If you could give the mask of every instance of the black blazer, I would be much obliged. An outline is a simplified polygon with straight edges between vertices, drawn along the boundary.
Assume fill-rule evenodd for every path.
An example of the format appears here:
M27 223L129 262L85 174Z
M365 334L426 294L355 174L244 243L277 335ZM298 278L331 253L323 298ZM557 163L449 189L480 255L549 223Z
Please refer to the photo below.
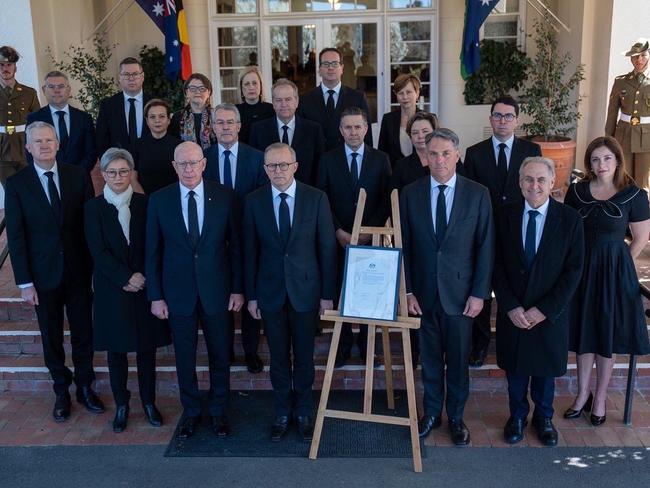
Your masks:
M531 270L527 270L522 239L523 202L506 205L497 212L496 221L497 236L496 259L494 274L494 288L498 303L496 330L497 360L499 367L507 371L531 376L556 377L565 375L568 356L569 319L568 308L581 279L584 256L584 234L582 220L575 210L551 198L541 239ZM526 310L535 306L548 318L528 331L513 325L506 313L520 306Z
M159 320L151 314L145 290L136 293L124 291L123 287L127 284L132 275L137 272L144 274L145 236L147 197L138 193L133 193L129 207L131 215L129 229L129 242L127 242L119 222L117 209L106 201L102 195L88 201L85 206L85 236L94 261L93 278L94 301L93 306L93 338L95 350L108 350L113 352L148 351L171 342L165 322Z
M93 169L97 161L97 153L95 145L95 131L92 117L88 113L70 106L69 107L70 127L67 127L69 134L69 138L65 147L60 147L56 155L57 162L79 166L85 169L89 172ZM37 121L42 121L54 125L58 125L58 120L53 122L50 106L48 105L35 112L31 113L27 116L27 124ZM27 154L28 161L32 163L33 159L28 151Z
M239 141L238 148L234 191L239 199L240 209L243 205L244 199L247 194L264 185L269 181L263 166L263 153ZM205 151L205 155L207 159L206 167L203 174L204 180L220 183L219 170L218 144L214 144Z
M407 292L415 295L423 311L432 310L437 293L445 313L449 315L462 315L468 296L486 299L490 297L494 252L494 228L489 194L486 188L458 174L451 212L444 238L441 243L434 231L431 207L431 176L426 176L403 188L400 197L400 209L402 229L403 251Z
M388 154L393 168L398 161L405 157L401 150L399 134L400 130L401 110L399 109L384 114L382 118L379 136L378 149Z
M297 180L310 185L315 185L318 173L317 169L319 159L324 150L324 138L321 126L315 122L296 116L295 121L295 131L291 146L296 153L296 157L299 164L295 176ZM277 118L273 117L256 123L252 126L249 144L262 152L270 145L280 141L277 125Z
M328 152L323 155L320 162L318 187L326 193L330 201L335 226L335 230L342 229L347 232L351 232L354 220L359 192L359 188L364 188L367 194L362 224L369 226L383 226L389 214L389 195L391 175L390 164L387 155L365 144L358 186L354 186L348 165L344 145L338 148Z
M16 284L24 284L33 282L37 290L54 290L62 283L65 274L66 281L72 286L89 287L92 266L89 252L84 238L83 221L83 207L85 202L95 196L88 173L79 167L57 162L59 177L62 214L62 223L57 223L50 204L33 165L29 165L14 175L8 178L5 189L5 211L9 249Z
M130 146L124 104L124 95L121 91L112 96L104 99L100 103L96 126L97 147L100 157L109 147L119 147L127 150L134 156L136 148ZM140 136L151 133L144 119L142 122L142 132ZM147 93L143 93L143 107L152 97Z
M421 178L430 174L429 166L422 166L421 161L417 153L414 151L411 155L401 159L394 166L391 179L391 189L398 189L399 192L407 185Z
M508 169L505 190L502 194L498 179L497 164L491 137L466 149L464 165L465 176L487 187L490 193L492 204L495 210L503 204L514 202L519 202L523 199L519 185L519 171L521 164L526 157L541 156L541 150L540 146L525 139L515 137Z
M336 292L336 274L337 246L327 197L323 192L297 181L294 211L291 232L287 247L283 248L273 208L271 184L267 185L248 195L246 199L244 215L245 272L246 295L248 300L257 300L260 310L277 311L282 307L288 297L293 308L299 312L319 310L319 299L333 299Z
M199 299L206 314L213 315L227 310L228 301L231 293L243 293L241 242L241 214L239 204L234 192L215 182L204 181L204 221L197 249L193 249L182 214L180 184L173 184L150 195L147 220L146 249L146 270L148 297L150 301L165 299L168 306L170 314L188 316L192 314Z
M351 107L357 107L362 109L366 114L368 118L368 131L365 137L364 142L369 146L373 146L370 118L370 112L366 98L364 93L342 85L340 90L338 99L333 116L328 117L322 90L320 85L301 96L299 106L297 112L299 116L318 123L322 127L325 139L325 150L330 150L342 145L344 141L339 129L339 123L342 111L346 108Z

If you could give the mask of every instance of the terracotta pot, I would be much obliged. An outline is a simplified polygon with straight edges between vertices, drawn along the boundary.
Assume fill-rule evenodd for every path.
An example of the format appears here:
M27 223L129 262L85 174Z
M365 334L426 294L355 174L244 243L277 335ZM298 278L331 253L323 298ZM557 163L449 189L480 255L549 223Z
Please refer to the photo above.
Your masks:
M556 173L554 189L563 194L568 187L571 173L575 166L576 146L576 142L570 139L555 141L544 141L537 137L536 136L529 139L540 145L543 156L552 159L555 163L555 169Z

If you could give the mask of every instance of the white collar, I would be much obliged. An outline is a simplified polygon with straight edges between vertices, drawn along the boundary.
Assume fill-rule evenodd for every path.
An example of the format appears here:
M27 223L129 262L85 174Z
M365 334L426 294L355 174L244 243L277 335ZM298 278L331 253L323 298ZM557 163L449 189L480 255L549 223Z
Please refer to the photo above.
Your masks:
M278 117L276 117L277 127L278 125L278 130L282 130L282 128L285 124L290 130L295 130L295 124L296 120L295 115L294 115L291 120L287 123L282 122Z
M493 146L497 151L499 148L499 144L504 143L505 143L509 150L512 150L512 148L514 141L514 133L511 137L504 141L502 141L498 140L493 134L492 139Z
M38 164L34 163L33 165L36 171L39 178L42 178L45 173L49 171L53 172L55 176L58 176L58 166L56 162L56 160L54 164L51 169L45 169L41 168Z
M280 194L280 193L284 193L288 195L293 198L295 198L296 188L297 186L295 178L294 179L290 186L283 192L277 189L275 186L271 185L273 199L277 198Z
M67 114L69 115L70 113L70 109L68 104L66 102L66 105L62 108L57 108L48 103L48 105L51 111L52 115L55 115L57 111L63 111Z
M344 143L344 147L347 159L348 158L350 158L352 153L354 153L358 154L358 156L362 157L359 159L362 159L364 154L365 147L365 143L362 143L360 147L355 151L350 148L346 143Z
M224 154L222 153L227 150L230 151L231 155L235 157L236 159L238 152L238 141L237 141L228 149L226 149L222 144L218 143L218 151L220 156Z
M197 198L201 199L203 198L204 188L204 183L202 179L200 182L193 190ZM190 189L186 187L179 181L179 183L181 194L181 198L184 199L186 198L190 190Z
M548 210L548 209L550 202L550 197L549 197L546 202L537 208L532 208L526 200L524 200L524 217L528 212L530 210L534 210L538 211L541 216L546 217Z
M334 91L337 96L339 94L342 84L341 80L337 85L332 88L329 88L322 83L320 85L324 96L329 96L328 92L330 89Z
M139 102L142 102L143 100L143 93L142 89L139 93L133 96L131 96L127 94L124 92L122 92L126 104L127 103L130 98L134 98L135 99Z
M455 172L454 175L445 183L443 184L448 188L456 189L455 188L457 180L457 176ZM431 182L431 187L432 189L437 187L443 183L438 182L433 176L430 176Z

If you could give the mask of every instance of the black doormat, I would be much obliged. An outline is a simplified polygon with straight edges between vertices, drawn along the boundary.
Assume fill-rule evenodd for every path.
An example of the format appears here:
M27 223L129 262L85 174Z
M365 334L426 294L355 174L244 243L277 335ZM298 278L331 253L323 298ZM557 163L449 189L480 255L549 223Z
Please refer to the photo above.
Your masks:
M201 424L191 439L177 440L175 431L165 453L165 457L308 457L310 442L303 441L294 422L285 437L279 442L270 442L270 431L274 418L273 391L241 391L232 393L228 414L233 434L227 438L218 438L212 433L208 416L204 413ZM321 439L318 457L345 458L412 458L412 453L409 427L375 423L326 418ZM406 391L395 391L395 410L388 409L386 403L386 391L373 391L373 414L407 417L408 412ZM327 408L361 412L363 405L363 391L331 391ZM320 390L314 393L314 404L318 405ZM425 446L421 443L422 458L427 456Z

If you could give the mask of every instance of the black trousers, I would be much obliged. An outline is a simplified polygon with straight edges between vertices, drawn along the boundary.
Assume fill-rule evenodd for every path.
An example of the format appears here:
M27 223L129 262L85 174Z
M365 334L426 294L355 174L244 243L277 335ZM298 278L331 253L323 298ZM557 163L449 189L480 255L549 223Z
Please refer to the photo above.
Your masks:
M37 290L39 305L35 306L42 342L45 364L49 371L54 382L53 389L57 395L67 393L69 387L73 380L73 374L65 364L65 354L63 342L64 334L64 308L69 324L72 353L72 360L74 367L74 381L77 388L90 386L94 380L93 360L92 319L91 311L92 293L87 287L71 286L64 281L59 287L53 290Z
M530 395L535 405L533 417L552 418L554 413L553 404L555 389L555 377L532 377L516 373L508 372L507 373L510 415L515 418L525 419L528 415L530 408L528 400L528 390L530 384Z
M472 328L472 351L480 351L487 350L489 346L491 337L491 324L490 322L491 318L492 298L485 299L483 308L474 320Z
M241 311L241 336L242 346L245 354L248 355L256 354L258 350L260 337L261 325L261 320L254 319L250 314L246 306L244 306ZM233 328L233 332L231 350L234 350L234 325Z
M230 386L230 348L232 332L232 314L226 310L214 315L205 314L199 300L194 311L190 316L170 315L169 320L175 352L175 356L181 403L184 410L184 417L195 417L201 415L201 399L196 372L196 362L198 331L199 323L201 325L208 352L210 383L208 406L209 415L214 416L225 415L227 411L228 397Z
M432 310L424 311L421 319L420 336L420 360L422 368L422 378L424 389L424 405L425 415L441 416L446 385L446 410L448 418L458 420L462 419L466 402L469 395L469 381L468 362L470 350L472 319L463 315L453 316L445 314L438 296Z
M299 312L293 309L288 298L283 307L278 311L261 310L270 351L270 373L275 399L275 411L278 416L289 416L292 412L299 416L313 415L313 407L312 388L315 376L314 361L314 339L318 323L319 311ZM291 356L293 352L293 366Z
M111 388L116 405L127 405L131 395L127 387L128 373L128 364L127 353L115 352L107 351L107 358ZM136 352L136 358L139 390L141 399L143 405L155 404L155 371L156 353L155 349L150 351Z

